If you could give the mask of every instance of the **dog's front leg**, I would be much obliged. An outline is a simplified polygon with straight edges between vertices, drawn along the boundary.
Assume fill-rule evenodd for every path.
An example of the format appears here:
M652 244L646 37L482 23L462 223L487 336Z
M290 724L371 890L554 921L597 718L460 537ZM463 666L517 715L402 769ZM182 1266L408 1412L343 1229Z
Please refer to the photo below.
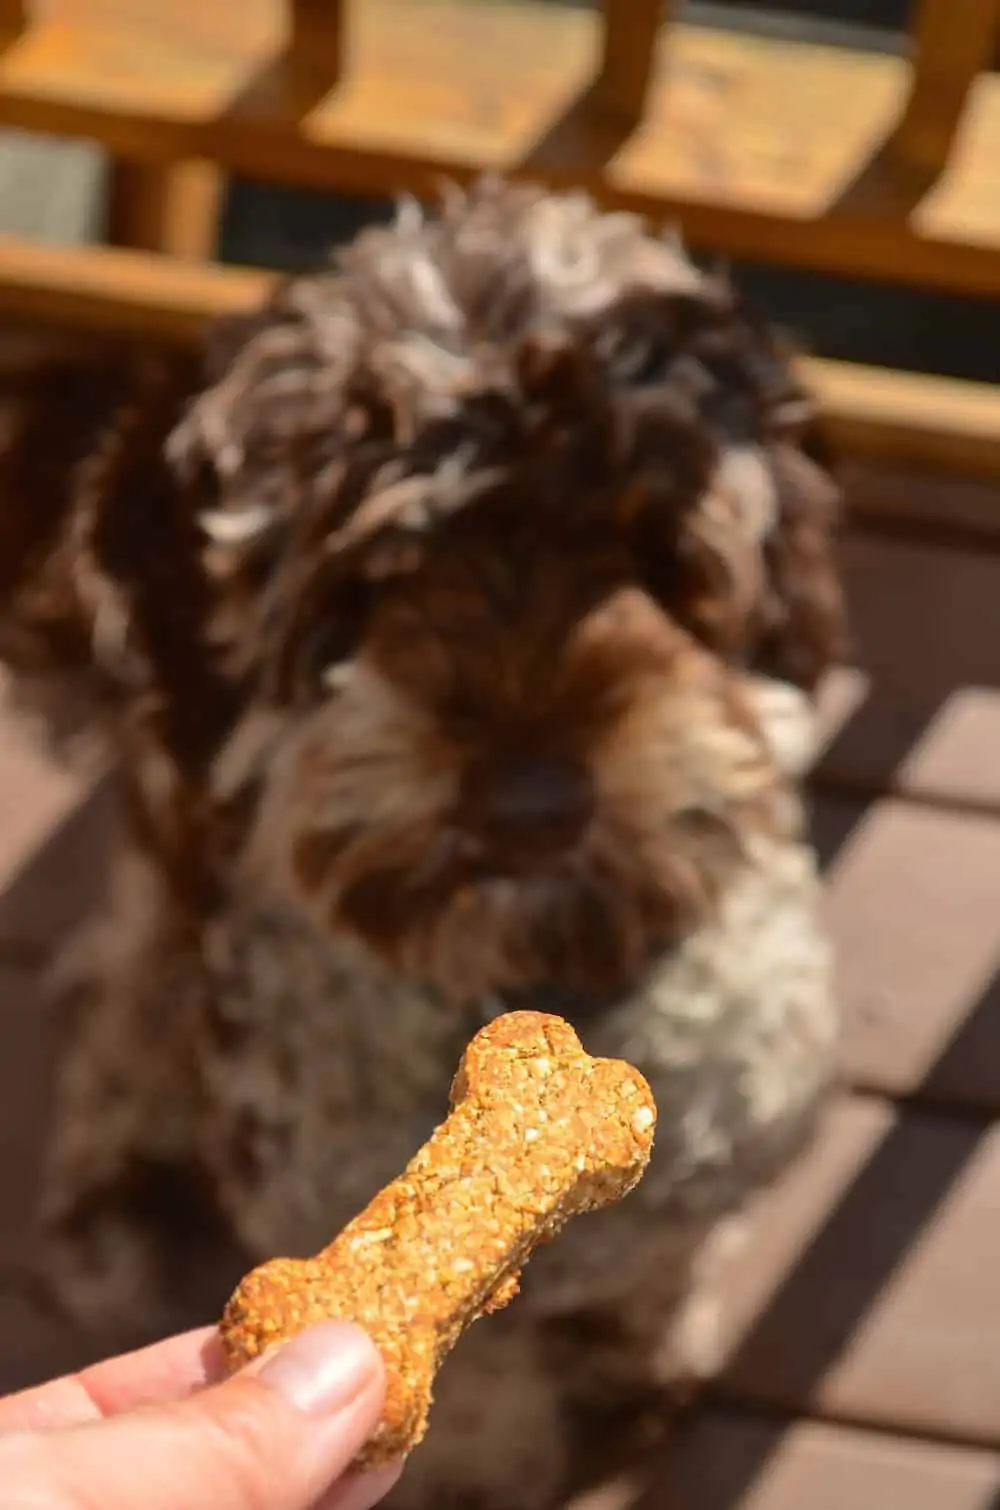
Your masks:
M70 998L57 1075L53 1125L41 1207L45 1263L59 1300L102 1348L120 1347L212 1318L247 1261L235 1244L199 1154L200 1076L196 1047L207 984L194 951L149 929L129 930L112 908L113 922L92 933L61 993Z

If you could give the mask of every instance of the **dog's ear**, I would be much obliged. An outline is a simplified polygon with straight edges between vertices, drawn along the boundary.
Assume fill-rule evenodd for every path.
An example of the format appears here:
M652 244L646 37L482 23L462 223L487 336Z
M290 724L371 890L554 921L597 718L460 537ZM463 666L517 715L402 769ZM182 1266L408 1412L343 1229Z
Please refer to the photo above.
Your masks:
M845 606L836 556L836 537L841 507L841 495L830 474L813 461L803 448L788 442L777 442L768 450L776 497L775 520L763 543L766 590L755 632L754 670L812 691L824 674L847 652L847 639Z
M0 658L13 670L13 701L41 719L41 729L64 751L78 735L99 730L108 711L116 739L140 740L157 751L156 759L138 763L153 774L154 807L204 767L230 711L230 701L205 646L210 601L196 527L164 458L164 441L196 379L196 365L186 357L91 345L41 353L0 367Z
M799 348L744 302L737 322L748 350L747 365L755 380L757 430L771 490L770 518L759 539L764 590L750 624L746 660L750 669L810 691L847 650L846 614L837 556L837 544L843 501L813 395L801 383L794 364Z
M125 396L128 385L126 368L102 353L63 345L34 346L6 357L0 370L0 658L17 672L30 676L81 671L89 659L88 616L76 589L71 545L81 470Z
M650 590L667 611L709 648L737 665L811 690L845 650L844 610L835 554L835 535L840 495L830 476L793 443L780 441L764 446L733 448L722 453L703 473L706 481L698 487L695 468L689 473L693 488L686 498L658 499L655 494L633 504L636 558Z
M843 615L834 550L840 491L817 459L813 403L797 381L786 349L726 285L700 301L686 300L671 311L672 323L660 333L649 315L624 349L647 353L641 380L623 384L620 421L627 486L622 490L621 517L633 534L638 565L658 602L706 645L730 661L810 689L843 649Z

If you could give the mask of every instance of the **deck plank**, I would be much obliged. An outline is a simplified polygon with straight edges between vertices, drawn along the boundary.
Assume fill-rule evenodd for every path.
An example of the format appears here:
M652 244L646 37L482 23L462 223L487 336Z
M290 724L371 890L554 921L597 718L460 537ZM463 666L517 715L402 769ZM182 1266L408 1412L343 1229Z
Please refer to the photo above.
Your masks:
M837 949L839 987L846 1026L844 1057L846 1071L854 1084L895 1096L918 1097L935 1104L1000 1115L1000 820L891 800L871 804L819 795L814 808L814 827L829 886L827 908Z
M952 1447L806 1421L779 1421L719 1409L700 1416L676 1441L652 1487L638 1503L642 1510L802 1510L990 1510L1000 1494L1000 1455L990 1451Z
M1000 806L1000 559L990 552L951 548L929 542L888 539L854 530L844 539L842 555L853 635L852 662L865 686L833 714L819 774L829 779L942 800Z
M726 1289L723 1308L724 1384L735 1397L795 1412L995 1448L1000 1444L1000 1352L990 1320L1000 1309L1000 1126L900 1110L887 1103L855 1095L835 1107L813 1152L765 1201Z

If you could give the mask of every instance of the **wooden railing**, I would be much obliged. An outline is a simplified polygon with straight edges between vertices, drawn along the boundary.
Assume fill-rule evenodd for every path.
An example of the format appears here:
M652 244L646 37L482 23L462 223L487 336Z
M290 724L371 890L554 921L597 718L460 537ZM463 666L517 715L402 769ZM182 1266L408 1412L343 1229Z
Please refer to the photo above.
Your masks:
M487 166L557 184L582 184L604 202L677 220L694 247L755 259L980 296L1000 296L1000 77L986 71L1000 41L1000 0L917 0L909 59L706 29L676 22L664 0L608 0L596 11L515 0L276 0L36 0L0 0L0 124L97 139L113 154L107 247L50 250L0 240L0 308L48 319L189 339L208 315L258 298L264 277L211 265L223 173L230 170L273 181L363 194L432 193L443 175L466 180ZM823 363L809 368L840 427L859 446L890 454L900 448L968 470L994 469L1000 456L1000 400L973 385L897 376Z

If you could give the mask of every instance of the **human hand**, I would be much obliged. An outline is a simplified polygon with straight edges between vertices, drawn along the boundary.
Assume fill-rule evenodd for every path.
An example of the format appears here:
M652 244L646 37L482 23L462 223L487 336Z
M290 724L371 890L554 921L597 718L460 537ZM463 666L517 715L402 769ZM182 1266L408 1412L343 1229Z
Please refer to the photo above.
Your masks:
M0 1479L4 1510L267 1510L369 1510L394 1484L400 1469L387 1467L365 1475L350 1474L348 1467L378 1421L385 1385L380 1358L371 1340L355 1326L323 1322L227 1380L215 1329L192 1332L0 1400Z

